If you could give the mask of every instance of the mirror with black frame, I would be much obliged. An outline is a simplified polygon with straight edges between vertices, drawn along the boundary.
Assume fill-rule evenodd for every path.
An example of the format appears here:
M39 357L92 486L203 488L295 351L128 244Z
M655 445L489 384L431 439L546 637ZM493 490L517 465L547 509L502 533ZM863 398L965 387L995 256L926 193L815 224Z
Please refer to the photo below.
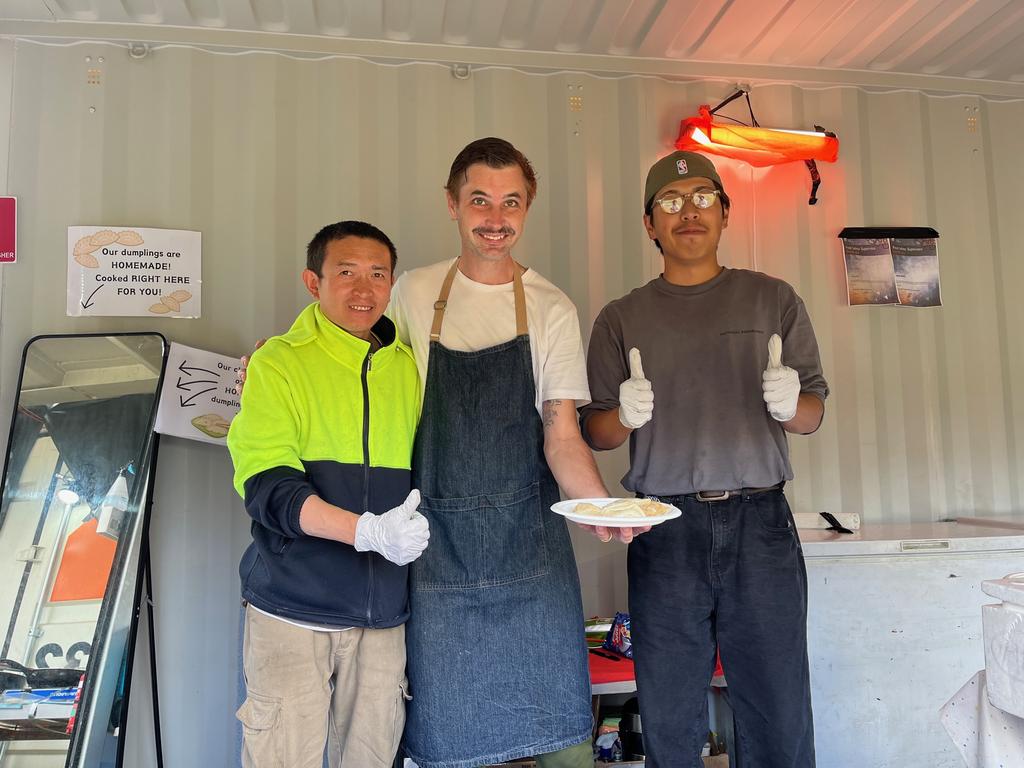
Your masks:
M0 521L0 768L48 768L116 765L127 695L126 660L131 652L147 497L155 450L153 428L167 352L166 339L155 333L38 336L26 344L4 467Z

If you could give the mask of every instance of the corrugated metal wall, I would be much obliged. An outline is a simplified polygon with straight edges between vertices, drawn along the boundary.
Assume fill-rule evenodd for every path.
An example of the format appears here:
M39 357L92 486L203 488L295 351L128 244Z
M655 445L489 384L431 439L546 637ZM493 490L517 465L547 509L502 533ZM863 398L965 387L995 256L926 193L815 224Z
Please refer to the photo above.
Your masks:
M7 427L21 346L31 335L48 332L157 329L175 341L229 354L246 352L254 339L284 330L307 298L299 280L304 244L322 223L364 217L391 233L399 248L400 268L417 266L456 254L458 241L441 192L453 154L475 136L502 135L524 150L539 171L540 186L518 257L562 286L577 304L585 334L603 304L658 274L660 258L641 228L640 194L646 169L674 141L679 119L732 92L725 81L676 83L650 78L601 79L579 73L535 74L499 69L479 69L462 81L438 64L384 65L350 59L306 60L267 54L226 55L168 46L133 61L122 47L93 43L64 46L0 41L0 74L14 49L8 188L20 203L19 263L2 269L0 407ZM808 176L801 163L758 171L731 161L720 165L734 205L721 250L725 264L760 269L790 281L803 296L815 325L832 394L820 432L791 440L796 477L789 496L796 511L858 511L871 522L943 519L961 513L1008 513L1020 510L1024 464L1024 396L1015 384L1024 374L1019 294L1024 274L1019 208L1024 200L1024 104L910 92L872 93L854 87L806 88L781 84L755 87L752 96L760 123L785 127L827 126L841 138L840 163L823 166L819 205L807 207ZM226 451L169 438L163 442L155 506L160 609L164 623L201 622L164 638L170 656L201 655L206 670L232 665L237 558L247 539L244 511L231 492ZM66 227L77 223L201 229L204 242L202 319L180 320L64 317ZM847 225L923 225L940 232L943 308L847 307L838 230ZM211 722L201 712L230 711L234 691L204 692L202 709L188 703L198 686L168 692L178 738L165 740L175 765L228 764L230 722ZM623 550L576 537L587 610L601 613L625 606ZM609 481L622 475L625 457L621 451L599 457ZM87 84L88 69L100 69L100 85ZM738 101L726 113L745 117Z
M646 167L674 140L679 119L731 92L722 82L673 83L651 78L600 79L577 73L540 75L488 68L459 81L439 64L387 66L349 59L303 60L268 54L221 55L184 48L162 48L133 61L121 47L88 43L63 47L17 42L9 189L21 198L21 263L4 271L3 339L7 364L21 341L36 332L152 327L154 320L68 319L63 312L64 237L67 224L110 223L197 229L204 233L204 305L202 320L155 322L171 339L232 353L244 350L253 338L283 330L306 298L298 278L302 246L319 225L343 217L365 217L394 235L405 268L455 254L457 239L444 209L441 187L453 154L471 138L494 133L509 138L531 156L542 181L519 256L563 287L576 302L585 331L601 306L656 274L660 260L640 227L640 192ZM793 282L809 306L833 389L824 428L812 438L793 438L795 507L862 512L867 520L930 520L965 511L1005 512L1019 508L1024 410L1012 384L1024 367L1024 355L1012 337L1021 320L1013 287L1020 285L1022 239L1015 222L1024 160L1023 104L908 92L876 93L841 87L814 90L776 84L754 88L753 101L761 124L787 126L825 125L841 136L841 163L824 167L820 204L806 206L807 174L800 163L761 171L725 161L723 171L735 204L722 249L727 264L755 267ZM838 232L844 225L929 225L939 229L944 308L846 307ZM87 85L86 70L101 70L101 85ZM12 375L2 381L9 401ZM730 113L743 118L742 101Z

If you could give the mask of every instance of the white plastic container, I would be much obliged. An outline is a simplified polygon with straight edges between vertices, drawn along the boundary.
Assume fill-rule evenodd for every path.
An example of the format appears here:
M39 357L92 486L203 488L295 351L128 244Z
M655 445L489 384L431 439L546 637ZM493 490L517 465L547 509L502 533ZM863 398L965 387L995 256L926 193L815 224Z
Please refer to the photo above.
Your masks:
M1024 573L1016 573L997 580L982 581L982 588L985 593L1004 602L983 606L982 611L987 688L990 703L1001 710L1024 719Z

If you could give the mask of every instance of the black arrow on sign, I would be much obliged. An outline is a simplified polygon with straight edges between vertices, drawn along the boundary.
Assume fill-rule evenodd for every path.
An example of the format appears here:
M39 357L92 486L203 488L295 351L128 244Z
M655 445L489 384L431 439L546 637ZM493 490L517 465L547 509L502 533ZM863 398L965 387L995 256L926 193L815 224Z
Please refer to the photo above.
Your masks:
M190 401L208 392L216 391L216 387L197 392L186 399L179 395L179 400L181 407L193 407L197 404Z
M90 295L85 302L80 302L83 309L87 309L93 306L92 299L99 290L104 287L105 283L97 287Z
M186 365L187 360L183 360L178 369L184 373L191 371L202 371L214 376L218 375L216 372L196 367L190 367Z
M189 386L197 384L218 384L220 380L200 380L182 381L180 376L175 387L187 391L191 391Z

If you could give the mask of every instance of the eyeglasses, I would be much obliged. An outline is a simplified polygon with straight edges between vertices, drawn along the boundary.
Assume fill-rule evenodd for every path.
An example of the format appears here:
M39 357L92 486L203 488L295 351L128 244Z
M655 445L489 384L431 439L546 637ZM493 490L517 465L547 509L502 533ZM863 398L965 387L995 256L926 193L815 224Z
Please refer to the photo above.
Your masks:
M695 207L699 209L707 209L711 207L720 193L720 190L701 190L683 194L675 193L652 201L659 206L666 214L675 214L681 211L687 199L691 199Z

